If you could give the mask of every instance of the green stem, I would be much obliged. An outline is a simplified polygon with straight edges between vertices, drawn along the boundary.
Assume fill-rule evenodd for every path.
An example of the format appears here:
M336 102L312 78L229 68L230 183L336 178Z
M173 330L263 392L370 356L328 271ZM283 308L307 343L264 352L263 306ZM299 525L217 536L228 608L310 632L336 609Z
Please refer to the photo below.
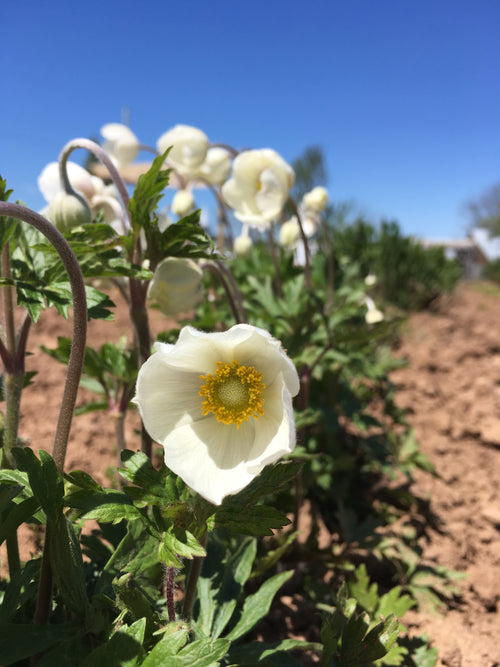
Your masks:
M2 355L5 361L5 379L4 383L6 406L4 424L4 437L0 464L2 468L15 468L15 463L12 456L12 448L17 445L20 416L20 406L22 390L24 385L24 368L16 368L16 352L15 329L13 297L13 288L8 284L3 291L3 319L6 342L5 347L2 341ZM7 535L6 544L8 568L11 579L21 568L17 531ZM11 279L9 243L6 243L2 250L2 277Z
M183 615L184 620L189 621L191 618L193 605L195 600L197 583L203 564L204 556L196 556L192 560L186 585L185 589L182 615ZM200 543L204 548L206 546L207 538L207 532L200 542Z

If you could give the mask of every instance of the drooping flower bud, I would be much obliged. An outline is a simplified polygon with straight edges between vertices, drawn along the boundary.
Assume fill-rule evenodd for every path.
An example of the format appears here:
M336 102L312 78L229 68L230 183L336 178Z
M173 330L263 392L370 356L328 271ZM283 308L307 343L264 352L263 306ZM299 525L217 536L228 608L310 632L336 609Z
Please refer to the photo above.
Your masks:
M167 161L181 174L190 177L195 176L198 169L206 159L209 143L208 138L203 131L195 127L184 125L176 125L160 137L157 142L157 148L160 153L164 153L169 147L172 147L168 155Z
M326 207L328 203L328 192L325 188L321 186L317 186L309 192L304 195L302 202L304 208L308 209L316 213L322 212Z
M250 252L252 248L253 244L251 237L248 235L242 234L234 239L233 248L235 255L239 257L243 257L247 256Z
M280 244L284 247L290 247L294 246L297 242L300 236L300 230L298 222L296 217L294 216L282 224L279 233L279 240Z
M50 202L48 213L49 219L60 232L65 233L71 229L80 225L90 223L92 218L90 208L82 196L73 195L61 192Z
M189 311L197 304L200 298L200 285L202 274L202 270L192 259L170 257L163 260L156 268L148 290L148 298L156 302L161 310L165 315L172 316Z
M188 190L179 190L175 195L172 201L171 208L172 212L181 217L185 216L193 209L195 204L193 194Z
M140 150L140 143L135 134L126 125L118 123L110 123L105 125L101 129L101 134L106 139L103 148L110 156L118 168L124 167L132 162L137 156Z

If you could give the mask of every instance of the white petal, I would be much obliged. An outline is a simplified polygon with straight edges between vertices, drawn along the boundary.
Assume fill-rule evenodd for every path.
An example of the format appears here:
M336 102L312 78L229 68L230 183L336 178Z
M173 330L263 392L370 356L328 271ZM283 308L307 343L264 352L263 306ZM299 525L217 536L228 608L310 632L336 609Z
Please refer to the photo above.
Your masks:
M192 488L209 501L215 504L220 504L225 496L236 493L245 487L256 476L247 470L246 459L254 438L253 424L244 422L239 429L234 425L222 425L212 416L208 416L206 419L175 429L164 442L166 465L177 474Z

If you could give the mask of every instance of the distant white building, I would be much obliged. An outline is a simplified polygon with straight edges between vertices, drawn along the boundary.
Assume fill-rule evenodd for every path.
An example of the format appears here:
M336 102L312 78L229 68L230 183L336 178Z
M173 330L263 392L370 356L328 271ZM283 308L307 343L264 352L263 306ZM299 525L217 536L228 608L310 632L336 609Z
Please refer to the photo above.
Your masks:
M494 260L500 258L500 238L490 238L487 230L479 228L475 228L468 237L460 239L418 239L418 242L425 247L442 247L447 257L451 259L456 258L462 267L464 278L479 278L485 265Z

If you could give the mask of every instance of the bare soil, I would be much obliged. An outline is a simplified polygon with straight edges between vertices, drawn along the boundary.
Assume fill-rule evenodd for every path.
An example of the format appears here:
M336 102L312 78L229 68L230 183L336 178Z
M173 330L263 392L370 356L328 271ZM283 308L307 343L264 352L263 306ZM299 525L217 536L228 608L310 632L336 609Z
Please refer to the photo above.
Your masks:
M458 582L460 592L441 615L411 611L402 620L413 634L426 634L432 644L439 647L438 667L500 667L500 341L500 290L487 283L461 283L453 295L442 300L435 311L414 314L408 319L397 354L409 359L409 366L394 372L392 377L398 388L398 404L406 409L422 449L434 463L441 477L435 478L423 473L417 474L416 493L430 498L432 509L441 522L438 529L428 531L423 550L423 559L465 573L465 578ZM71 335L71 325L52 311L46 311L30 334L28 370L38 370L34 384L25 391L22 407L23 417L20 434L33 448L50 450L62 393L65 368L40 351L40 343L54 348L57 335ZM113 420L100 411L75 418L67 454L67 469L84 469L102 484L109 484L109 470L115 465L116 453ZM119 306L113 323L90 322L88 344L97 347L109 340L116 342L120 336L132 334L126 309L117 294L111 296ZM27 559L38 547L28 536L22 545L22 558ZM134 432L139 424L135 415L126 426L129 443L136 442ZM155 314L152 327L155 333L168 327L169 323ZM79 402L89 395L82 390Z

